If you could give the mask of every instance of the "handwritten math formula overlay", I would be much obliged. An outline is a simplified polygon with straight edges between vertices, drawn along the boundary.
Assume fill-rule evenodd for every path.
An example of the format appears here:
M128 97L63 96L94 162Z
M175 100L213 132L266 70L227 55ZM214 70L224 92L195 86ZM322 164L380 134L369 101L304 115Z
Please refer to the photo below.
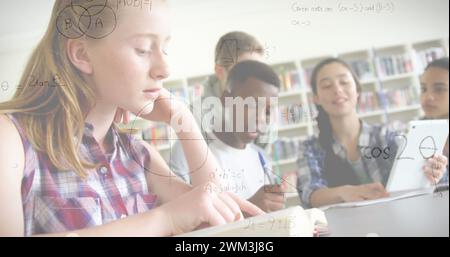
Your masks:
M350 14L354 13L367 14L372 14L393 13L395 10L395 4L391 1L364 1L354 1L353 2L347 1L336 2L333 4L328 5L309 4L302 1L295 1L291 3L289 7L291 12L294 16L289 23L293 26L300 27L305 27L313 25L313 20L308 18L314 15L339 14Z
M153 4L152 0L105 0L100 3L92 1L88 1L83 4L79 4L75 1L72 0L71 3L64 7L58 14L56 25L58 32L63 36L70 39L75 39L84 36L94 39L100 39L106 37L114 31L117 25L117 11L122 8L134 8L146 11L151 12Z

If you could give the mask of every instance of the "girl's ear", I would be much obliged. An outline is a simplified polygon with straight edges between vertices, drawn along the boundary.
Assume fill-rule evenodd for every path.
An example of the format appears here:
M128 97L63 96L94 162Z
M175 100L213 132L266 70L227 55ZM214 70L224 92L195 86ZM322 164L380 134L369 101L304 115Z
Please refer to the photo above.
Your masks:
M79 70L83 73L90 75L93 73L93 70L91 62L88 56L85 42L75 39L69 39L67 42L66 49L68 57L72 64Z

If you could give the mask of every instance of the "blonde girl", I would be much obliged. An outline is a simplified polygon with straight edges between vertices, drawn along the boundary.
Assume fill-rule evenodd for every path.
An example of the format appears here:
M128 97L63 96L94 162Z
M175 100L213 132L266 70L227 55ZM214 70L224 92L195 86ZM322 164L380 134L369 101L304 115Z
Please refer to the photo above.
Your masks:
M203 140L191 140L202 138L192 115L186 107L169 101L170 94L162 88L162 80L170 76L166 60L171 31L168 2L161 0L152 1L146 8L127 6L124 1L90 0L55 0L48 29L29 60L20 82L21 87L10 101L0 104L0 200L3 206L0 211L0 236L63 235L97 236L166 236L190 231L201 225L217 225L242 219L242 210L252 215L263 213L257 207L229 193L221 193L211 175L218 167ZM189 130L176 132L188 157L189 170L196 170L191 175L193 187L176 178L156 150L144 142L135 140L117 129L117 121L128 112L134 113L145 119L169 123L174 112ZM35 81L50 81L46 86L32 86Z

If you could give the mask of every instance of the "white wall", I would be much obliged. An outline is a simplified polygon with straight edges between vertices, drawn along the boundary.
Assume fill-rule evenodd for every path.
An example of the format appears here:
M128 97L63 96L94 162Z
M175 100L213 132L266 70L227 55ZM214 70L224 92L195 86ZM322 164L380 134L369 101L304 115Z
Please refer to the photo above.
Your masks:
M381 46L449 37L449 0L393 0L389 1L351 0L305 0L301 1L287 0L171 0L174 14L174 24L173 39L170 49L170 60L173 78L211 73L215 43L222 34L232 30L243 30L254 35L267 46L269 63L362 49L374 46ZM44 31L51 12L52 0L18 0L12 1L0 0L0 82L5 81L16 84L27 57ZM361 3L365 5L372 3L392 4L395 9L377 14L366 12L359 13L351 11L340 13L337 9L339 2L349 7ZM293 3L306 7L331 7L334 11L330 13L292 12ZM5 93L0 87L0 101L8 98L13 93L10 89ZM292 19L311 24L300 26L292 25Z

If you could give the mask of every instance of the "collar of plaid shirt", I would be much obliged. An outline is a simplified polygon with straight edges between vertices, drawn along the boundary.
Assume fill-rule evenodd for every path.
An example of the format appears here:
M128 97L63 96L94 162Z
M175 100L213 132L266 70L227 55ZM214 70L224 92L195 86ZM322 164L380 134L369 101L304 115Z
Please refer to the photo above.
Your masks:
M371 146L370 145L370 139L372 130L373 130L371 126L366 123L362 121L361 122L361 128L360 135L358 141L358 147L362 148ZM345 149L338 141L334 139L334 141L332 147L334 153L342 159L346 159L347 155Z

